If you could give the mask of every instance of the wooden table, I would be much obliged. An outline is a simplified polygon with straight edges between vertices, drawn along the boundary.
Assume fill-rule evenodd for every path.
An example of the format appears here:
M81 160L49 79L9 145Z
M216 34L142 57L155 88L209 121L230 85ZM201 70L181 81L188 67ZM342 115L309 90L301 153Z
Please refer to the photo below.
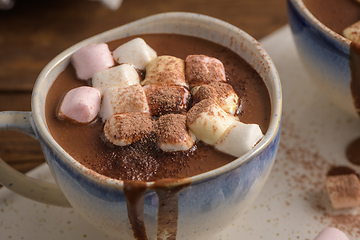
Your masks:
M30 101L32 88L37 77L40 72L50 60L63 50L80 41L93 35L153 14L171 11L181 11L194 12L209 15L226 21L244 30L257 39L260 39L287 23L286 0L150 0L125 0L119 9L115 11L110 10L98 2L83 0L18 0L14 9L7 11L0 11L0 111L13 110L30 111ZM44 159L39 143L30 137L22 134L11 132L0 132L0 155L5 161L19 171L26 172L43 163Z

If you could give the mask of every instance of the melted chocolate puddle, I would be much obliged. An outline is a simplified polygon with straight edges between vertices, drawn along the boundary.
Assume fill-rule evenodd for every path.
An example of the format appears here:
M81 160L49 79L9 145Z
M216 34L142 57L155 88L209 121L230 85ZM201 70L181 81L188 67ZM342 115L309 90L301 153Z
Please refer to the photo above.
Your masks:
M352 141L347 147L346 152L346 156L349 161L354 164L359 165L360 165L360 137Z
M158 221L157 240L175 240L177 234L178 212L178 197L181 190L189 186L190 183L172 187L165 186L170 183L179 181L175 179L163 179L155 182L149 189L154 189L158 195L159 199L158 214ZM133 235L136 240L148 240L145 226L143 209L146 190L147 190L146 183L138 181L124 181L124 192L126 197L128 212L128 217L133 231Z
M333 167L328 171L327 176L334 176L343 175L356 174L358 177L358 175L355 170L346 166L336 166L334 167Z

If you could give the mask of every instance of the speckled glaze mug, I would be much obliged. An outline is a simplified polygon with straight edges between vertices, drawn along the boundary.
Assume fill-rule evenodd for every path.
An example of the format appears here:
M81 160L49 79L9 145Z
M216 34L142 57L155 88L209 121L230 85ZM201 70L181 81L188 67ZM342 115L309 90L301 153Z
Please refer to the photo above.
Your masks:
M59 146L49 132L45 118L45 98L50 87L61 71L69 64L71 55L78 49L92 43L108 42L116 39L138 34L149 33L172 33L188 35L206 39L229 48L238 54L250 64L261 76L264 80L269 92L271 101L271 118L269 127L263 139L252 151L222 167L193 177L168 184L168 188L185 186L178 195L178 208L177 239L206 239L228 226L245 211L259 193L268 177L274 162L279 142L281 123L282 97L280 79L273 63L268 55L261 47L259 43L245 32L227 23L207 16L190 13L173 12L154 15L125 25L97 35L74 45L57 56L44 68L37 80L33 91L31 112L0 112L0 130L11 130L25 133L35 138L40 142L47 163L57 184L52 184L29 178L14 170L1 160L0 165L0 181L5 187L26 197L41 202L63 206L72 207L87 220L95 226L112 236L122 239L134 239L129 221L123 181L112 179L99 174L81 165ZM148 239L156 239L158 223L158 204L155 190L148 189L145 194L144 205L144 222ZM147 183L149 187L153 183Z
M346 112L357 118L359 117L356 110L350 87L351 79L351 71L349 63L350 57L350 45L351 41L338 34L330 29L322 23L307 9L302 0L287 0L287 8L289 21L296 46L300 57L311 79L317 86L323 95L335 105L338 106Z

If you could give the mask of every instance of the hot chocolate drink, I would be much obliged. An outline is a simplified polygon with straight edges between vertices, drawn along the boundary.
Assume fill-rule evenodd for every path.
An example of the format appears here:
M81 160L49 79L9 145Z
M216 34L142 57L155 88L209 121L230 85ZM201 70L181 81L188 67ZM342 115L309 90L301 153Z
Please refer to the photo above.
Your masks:
M119 114L112 115L113 109L101 111L99 116L85 124L66 118L66 109L59 105L63 96L72 90L82 86L94 85L94 76L92 83L78 79L79 75L71 64L57 78L48 93L46 101L46 116L48 127L55 140L75 159L87 167L99 173L112 178L124 180L124 192L126 197L129 219L135 239L147 239L144 223L143 208L144 196L147 188L145 182L154 181L151 188L155 190L159 198L158 221L158 239L162 239L162 235L167 235L166 239L176 239L178 210L177 201L179 192L187 186L164 188L167 183L199 174L218 168L233 161L237 157L215 149L205 137L188 146L186 142L174 151L170 143L174 135L183 140L181 125L175 124L186 122L189 127L196 126L200 114L197 106L213 106L215 101L209 98L215 94L220 98L225 95L230 96L231 101L225 104L231 120L236 119L235 123L257 124L264 134L269 126L271 110L269 93L261 77L251 66L235 53L226 48L208 41L192 37L172 34L149 34L139 36L158 53L155 66L161 65L161 61L166 61L173 68L183 61L199 63L204 60L215 61L213 66L217 67L220 60L226 70L218 76L224 80L210 84L206 87L193 88L179 84L165 87L160 83L141 87L131 86L131 93L145 89L147 101L152 107L141 107L139 111L131 115ZM136 38L132 37L107 43L115 58L117 47ZM155 72L154 68L147 67L146 71L137 69L141 83L149 80L148 76ZM115 101L108 93L103 93L102 105ZM190 97L190 93L196 97L186 100L168 96L174 93ZM197 77L198 69L193 69L188 73L198 81L208 81ZM122 132L123 139L120 141L114 126L118 129L127 126ZM142 101L134 98L131 104L138 101L137 107L142 106ZM213 110L207 114L220 114L222 110ZM178 75L173 72L166 71L163 75ZM102 81L98 81L99 90L105 85ZM237 94L227 94L230 88ZM158 104L162 104L160 108L153 108ZM191 134L187 137L191 143ZM140 140L139 136L147 136ZM180 150L185 146L188 150ZM191 117L185 116L191 112ZM117 89L113 94L121 91Z
M344 29L351 25L360 20L360 3L355 0L303 0L304 4L313 15L321 22L326 26L337 33L342 35Z
M141 142L122 147L116 147L105 143L102 138L103 121L97 119L89 124L75 124L70 121L60 121L55 114L61 97L71 89L88 83L77 79L73 68L70 64L54 83L48 94L46 109L47 119L50 130L57 142L72 156L81 163L99 173L116 179L127 180L152 181L164 178L185 178L217 168L230 162L236 158L220 152L207 144L198 141L189 151L171 152L159 151L150 140L145 147ZM176 35L154 34L141 36L148 44L157 51L158 55L171 55L183 59L192 54L202 54L215 57L223 62L225 66L227 80L241 99L236 114L243 123L258 123L264 133L269 123L270 109L270 104L268 92L260 76L242 59L230 50L207 41L195 38ZM109 43L109 48L113 50L118 46L130 40L129 38Z

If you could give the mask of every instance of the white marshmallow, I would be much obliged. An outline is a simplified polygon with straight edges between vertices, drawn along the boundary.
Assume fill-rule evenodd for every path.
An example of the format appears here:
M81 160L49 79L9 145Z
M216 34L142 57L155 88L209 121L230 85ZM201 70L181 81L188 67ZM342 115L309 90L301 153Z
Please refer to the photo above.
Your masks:
M198 102L204 99L210 98L215 100L219 105L222 109L231 114L234 115L238 106L239 98L230 84L222 82L211 82L210 84L206 84L194 87L191 91L194 103Z
M113 66L114 62L112 55L106 43L102 43L98 44L93 44L82 48L75 52L72 56L71 60L76 72L77 78L85 80L89 79L97 72L102 71Z
M138 73L137 72L131 65L127 64L121 64L121 65L111 68L95 73L92 79L92 86L100 90L101 95L103 96L104 92L108 89L112 87L124 87L136 84L140 84L140 78Z
M262 132L260 128L257 124L247 124L237 121L230 126L220 139L213 147L219 151L220 151L236 157L239 157L251 150L256 144L263 136Z
M170 85L187 86L187 83L185 81L185 64L184 60L176 57L170 56L160 56L150 61L146 67L146 73L145 78L140 85L156 84L165 85Z
M353 207L360 205L360 182L358 177L354 174L348 174L346 175L327 176L325 182L327 191L332 205L335 209Z
M323 230L318 234L314 240L349 240L345 233L338 229L333 227L330 227Z
M221 82L214 82L209 85L213 87L218 91L218 98L217 102L222 109L231 114L234 115L238 106L239 98L230 84Z
M86 86L75 88L66 93L60 105L58 112L58 116L61 120L61 118L67 118L80 123L88 123L94 120L98 113L100 109L101 99L100 92L95 88L90 87Z
M120 63L125 63L133 65L135 68L143 70L145 69L145 67L152 59L157 57L157 55L156 51L146 44L146 42L141 38L136 38L134 39L121 45L113 51L113 56L116 62Z
M125 146L133 143L137 141L141 141L145 142L149 141L151 136L154 129L152 120L149 114L145 113L137 112L131 112L127 113L119 114L112 115L104 125L104 135L107 140L113 144L119 146Z
M201 85L206 84L213 82L226 82L225 69L223 63L219 60L215 58L202 55L188 55L185 60L186 68L186 80L191 88Z
M157 122L157 139L158 145L160 149L167 152L180 151L184 151L188 150L195 144L196 138L192 132L187 129L186 124L186 115L182 114L167 114L160 117Z
M151 115L161 115L169 113L182 113L187 111L190 95L189 91L184 87L179 86L175 86L159 85L151 84L143 87L146 95Z
M149 113L149 108L144 90L139 84L135 84L137 85L133 85L125 87L114 87L107 90L104 95L100 112L100 116L104 121L114 114L117 114L129 112L142 112Z
M198 139L208 144L213 145L218 141L225 132L233 123L237 121L237 118L229 114L222 109L214 100L210 99L205 99L196 104L188 111L187 116L187 125L189 129L193 132Z
M360 44L360 21L357 22L344 29L343 32L344 37L345 37L350 40L356 43Z
M161 142L158 143L160 149L165 152L185 151L189 150L195 143L196 141L196 136L190 131L188 131L187 135L185 140L181 139L177 139L180 141L168 141L166 138L165 141Z

